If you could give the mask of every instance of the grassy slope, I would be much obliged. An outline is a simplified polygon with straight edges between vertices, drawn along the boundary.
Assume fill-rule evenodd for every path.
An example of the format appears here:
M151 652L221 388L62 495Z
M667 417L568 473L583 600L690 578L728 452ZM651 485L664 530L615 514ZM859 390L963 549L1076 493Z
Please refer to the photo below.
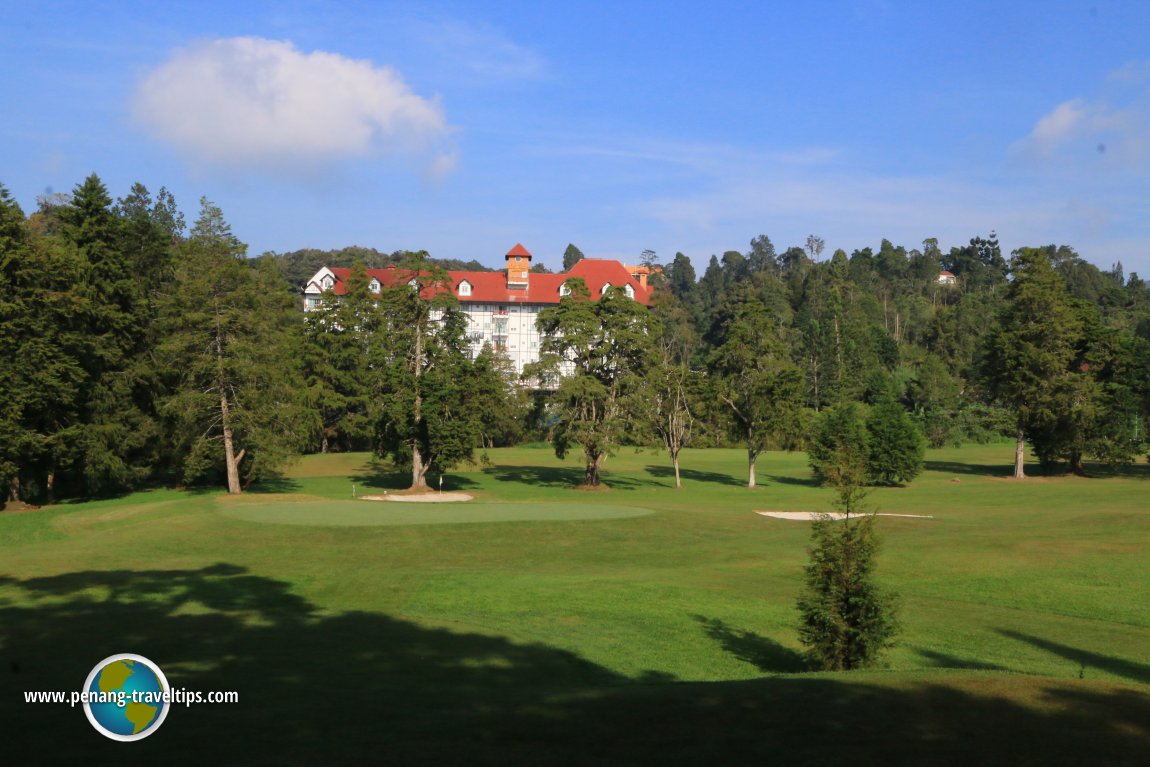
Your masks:
M205 729L225 720L276 738L252 752L241 730L219 741L272 763L313 763L387 749L401 760L527 761L624 757L629 761L714 761L718 754L782 754L792 762L825 762L853 741L870 757L898 761L956 763L994 748L1003 763L1081 761L1076 741L1119 763L1150 747L1150 585L1145 566L1150 530L1145 465L1114 478L1003 480L1009 445L932 452L931 471L907 488L878 490L869 499L884 512L934 514L935 520L882 519L881 579L903 596L904 633L882 671L834 677L801 673L793 605L805 556L806 524L758 517L753 509L827 509L829 494L811 485L802 454L764 456L758 469L767 486L751 492L741 486L742 456L736 451L697 451L684 455L686 489L675 492L662 456L624 452L609 463L604 494L572 491L580 467L536 448L492 451L493 465L449 475L443 487L475 493L481 501L653 508L653 516L583 521L360 527L261 524L234 518L238 505L305 503L310 510L367 490L402 485L357 456L311 456L269 491L237 499L162 491L0 517L0 652L10 672L0 704L3 721L19 717L19 744L51 756L65 732L81 746L105 747L76 710L10 704L21 689L73 689L98 659L117 652L140 652L161 664L176 687L241 690L242 705L173 711L163 732L132 749L204 748Z

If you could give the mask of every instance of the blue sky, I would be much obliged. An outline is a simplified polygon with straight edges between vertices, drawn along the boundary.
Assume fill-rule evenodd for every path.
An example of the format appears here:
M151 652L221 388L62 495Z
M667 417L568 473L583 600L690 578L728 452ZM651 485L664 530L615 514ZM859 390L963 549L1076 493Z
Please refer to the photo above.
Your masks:
M0 122L0 180L30 213L44 192L67 192L94 170L118 197L135 181L171 190L191 222L202 195L217 203L252 253L361 245L387 251L405 248L496 265L517 241L554 268L569 241L590 255L634 261L648 247L666 261L682 250L702 269L708 258L767 233L780 251L819 234L829 249L877 247L883 237L910 249L935 236L945 250L995 229L1005 247L1069 243L1091 262L1150 275L1150 2L835 2L387 3L365 2L9 2L0 23L3 118Z

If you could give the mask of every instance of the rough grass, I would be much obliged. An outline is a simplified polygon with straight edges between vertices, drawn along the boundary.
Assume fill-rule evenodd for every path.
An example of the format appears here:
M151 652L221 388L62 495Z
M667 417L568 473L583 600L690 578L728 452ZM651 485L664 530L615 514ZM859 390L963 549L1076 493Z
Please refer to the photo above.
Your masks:
M448 474L442 487L477 495L473 504L413 507L351 500L352 494L403 488L403 477L361 455L315 455L245 498L162 491L0 516L0 715L18 763L69 763L132 754L169 763L325 764L330 763L734 763L763 758L790 764L840 761L906 763L1138 763L1150 747L1150 583L1145 574L1150 525L1148 466L1141 465L1112 476L1007 481L1012 445L931 452L927 473L907 487L876 489L868 502L885 512L932 514L934 520L880 518L880 579L902 595L903 634L881 670L837 676L808 673L795 636L795 608L809 525L753 515L755 509L828 510L831 494L813 485L802 454L768 454L759 461L760 489L746 490L739 451L685 451L683 491L676 491L665 455L625 452L608 461L605 493L575 492L583 468L534 448L490 451L491 463ZM138 652L159 663L175 686L241 692L241 704L174 710L156 737L128 746L101 741L77 708L23 705L22 690L76 689L97 660L118 652ZM340 526L359 513L436 518L440 524Z

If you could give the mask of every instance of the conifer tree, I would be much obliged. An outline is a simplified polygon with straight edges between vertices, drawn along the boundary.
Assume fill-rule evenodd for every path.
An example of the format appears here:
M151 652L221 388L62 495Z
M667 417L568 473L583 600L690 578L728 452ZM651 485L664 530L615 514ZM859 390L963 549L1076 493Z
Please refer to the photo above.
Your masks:
M165 338L157 353L164 367L172 373L172 392L163 407L172 424L184 480L190 482L224 474L229 493L240 493L245 483L270 475L300 450L314 427L313 416L304 406L296 340L300 320L292 297L272 261L250 264L245 258L246 247L235 237L219 208L204 199L197 222L177 252L176 283L163 308Z
M381 321L380 314L369 288L369 278L361 262L357 263L345 283L346 291L341 297L330 291L325 293L319 307L305 314L302 350L304 373L310 407L314 408L321 425L320 452L325 453L331 449L348 450L360 449L369 444L374 432L372 409L371 352Z
M411 467L411 490L426 490L429 471L442 472L471 459L480 434L479 403L472 398L473 369L465 333L468 321L448 288L450 279L445 271L430 264L426 251L413 254L397 271L399 279L381 293L381 310L387 322L381 327L374 365L379 375L377 451Z
M1013 277L997 327L988 339L983 370L984 379L993 395L1014 411L1016 446L1013 477L1025 478L1024 467L1025 442L1029 433L1055 421L1063 413L1067 403L1063 396L1070 382L1070 364L1082 332L1080 320L1073 312L1064 281L1053 269L1047 255L1039 249L1023 248L1012 258L1011 267Z
M565 250L563 255L562 268L563 272L567 272L577 263L585 257L581 250L573 244L569 243Z
M809 563L805 568L805 585L797 604L801 616L799 635L812 662L821 670L835 671L856 669L872 665L898 632L897 596L879 588L873 581L879 541L874 530L874 515L865 513L862 507L866 493L863 486L868 472L866 447L853 440L845 440L837 447L825 465L827 483L836 491L835 508L844 518L837 520L823 514L812 523Z
M79 294L85 274L84 266L74 249L63 247L57 240L36 234L25 223L22 211L4 187L0 185L0 272L6 289L0 292L0 336L6 340L0 353L0 476L6 481L3 496L15 501L54 500L58 473L74 460L81 435L84 392L90 378L83 363L90 355L85 326L87 301Z
M890 485L909 482L923 471L925 459L925 440L920 430L900 403L891 396L886 396L873 407L866 423L869 450L868 459L868 475L871 482Z
M526 417L531 408L531 398L527 390L518 386L514 365L506 355L493 350L490 345L485 343L473 361L471 396L477 407L480 426L480 444L484 447L496 447L516 444L523 436Z

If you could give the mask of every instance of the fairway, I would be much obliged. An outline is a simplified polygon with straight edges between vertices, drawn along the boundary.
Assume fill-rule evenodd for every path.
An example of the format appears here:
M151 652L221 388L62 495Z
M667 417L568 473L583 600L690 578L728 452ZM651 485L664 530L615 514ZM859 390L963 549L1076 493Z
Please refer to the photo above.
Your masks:
M402 490L409 477L362 454L308 456L278 480L234 498L216 491L157 490L0 516L0 710L14 764L97 763L123 756L91 730L80 707L23 704L21 690L75 690L98 660L119 653L137 653L157 663L177 689L238 691L240 703L173 710L158 735L132 745L134 757L176 766L207 761L271 765L360 764L379 756L394 764L718 764L722 763L1137 764L1150 749L1150 508L1150 469L1143 463L1111 474L1008 480L1011 444L931 451L924 475L906 487L874 489L866 505L881 512L934 518L881 517L877 579L901 595L902 634L877 670L836 674L811 672L798 641L795 602L807 557L809 522L763 518L755 510L831 510L832 493L813 482L803 454L769 453L759 460L760 489L746 489L744 454L734 449L683 452L684 489L677 491L665 455L623 450L606 464L604 492L576 491L583 467L537 447L491 450L489 463L444 475L443 488L478 498L459 504L386 503L350 497Z
M370 500L348 501L329 501L233 504L222 512L229 517L249 522L260 523L334 527L494 523L499 522L566 521L627 518L653 514L651 510L634 507L604 506L587 506L571 503L510 503L422 504L403 505Z

